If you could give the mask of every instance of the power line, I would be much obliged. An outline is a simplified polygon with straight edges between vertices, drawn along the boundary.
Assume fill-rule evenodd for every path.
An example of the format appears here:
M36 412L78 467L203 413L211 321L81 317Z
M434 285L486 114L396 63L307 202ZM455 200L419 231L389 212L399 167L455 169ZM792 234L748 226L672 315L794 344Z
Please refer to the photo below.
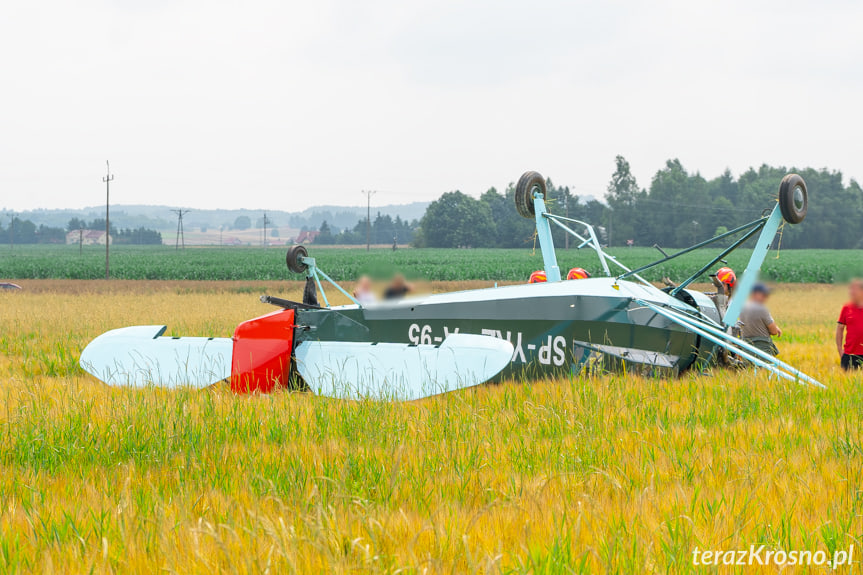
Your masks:
M178 215L178 223L176 240L175 249L179 249L182 240L182 245L183 249L185 248L184 237L183 220L183 216L191 210L175 209L170 211Z
M109 280L109 261L110 239L109 206L110 202L109 201L110 196L109 191L110 182L113 181L114 177L110 172L110 168L109 161L106 160L106 176L101 179L106 185L106 221L105 242L106 246L105 267L105 279Z
M757 210L750 208L743 208L731 206L729 207L705 205L701 204L686 204L675 201L647 198L640 198L634 202L636 203L643 202L654 204L680 207L695 208L699 210L712 211L729 211L755 213Z
M263 219L263 244L265 248L267 245L267 225L272 222L271 221L268 217L266 212L264 212Z
M15 222L14 212L7 212L6 216L7 215L10 219L10 249L14 249L14 220Z

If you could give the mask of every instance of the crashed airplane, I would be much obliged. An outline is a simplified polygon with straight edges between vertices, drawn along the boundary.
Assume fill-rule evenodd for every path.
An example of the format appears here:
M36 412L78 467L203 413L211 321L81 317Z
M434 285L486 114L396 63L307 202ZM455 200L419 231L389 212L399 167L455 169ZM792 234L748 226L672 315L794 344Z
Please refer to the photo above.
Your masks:
M808 201L806 185L800 175L788 174L781 183L776 204L767 214L747 224L633 270L604 251L591 224L550 213L545 202L545 180L538 172L525 172L518 182L515 199L517 213L534 221L544 263L546 282L489 288L362 304L332 280L302 246L292 246L286 257L288 269L305 277L306 286L302 303L266 296L260 299L280 309L238 325L232 338L163 337L165 325L118 328L95 338L83 351L79 362L86 371L110 385L206 387L228 379L235 393L268 392L283 388L309 390L319 395L347 399L412 400L509 378L538 379L561 375L615 371L653 376L673 376L692 370L702 371L731 357L789 380L821 387L821 383L732 335L732 331L781 223L799 224L806 216ZM710 296L687 287L746 241L756 237L755 249L723 315ZM562 229L597 255L603 276L562 281L551 232L553 225ZM678 285L660 289L638 274L694 250L728 240L732 242ZM353 303L330 306L323 283L328 282Z

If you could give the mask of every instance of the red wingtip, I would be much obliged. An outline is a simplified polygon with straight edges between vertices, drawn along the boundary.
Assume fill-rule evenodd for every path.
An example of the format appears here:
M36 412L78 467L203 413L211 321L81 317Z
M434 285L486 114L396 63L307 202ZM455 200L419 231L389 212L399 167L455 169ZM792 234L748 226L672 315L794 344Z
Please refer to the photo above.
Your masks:
M291 368L294 325L294 310L285 310L277 311L242 323L236 328L233 339L231 386L234 393L271 392L277 387L288 387Z

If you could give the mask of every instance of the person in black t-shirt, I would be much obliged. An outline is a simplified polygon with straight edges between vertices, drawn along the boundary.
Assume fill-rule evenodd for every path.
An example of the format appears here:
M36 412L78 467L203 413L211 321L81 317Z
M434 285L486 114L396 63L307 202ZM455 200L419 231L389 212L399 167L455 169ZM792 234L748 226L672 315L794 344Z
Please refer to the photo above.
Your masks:
M384 292L384 299L399 299L411 291L412 287L406 281L403 275L397 273L393 278L390 284Z

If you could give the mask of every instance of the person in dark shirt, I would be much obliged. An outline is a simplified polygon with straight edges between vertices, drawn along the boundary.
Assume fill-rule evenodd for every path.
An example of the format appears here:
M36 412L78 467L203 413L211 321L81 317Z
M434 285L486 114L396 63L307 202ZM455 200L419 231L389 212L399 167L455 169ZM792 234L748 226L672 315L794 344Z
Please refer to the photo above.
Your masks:
M390 285L387 288L384 293L384 299L398 299L404 297L404 295L410 292L412 288L406 281L403 275L398 274L393 277Z
M840 313L836 333L836 346L841 359L840 363L842 368L846 371L863 368L863 279L854 279L849 286L850 301L844 305Z
M741 337L755 347L764 352L774 356L778 355L779 351L773 341L773 337L781 337L782 332L771 315L766 304L771 291L764 283L757 283L753 286L749 299L742 309L739 320L741 324Z

